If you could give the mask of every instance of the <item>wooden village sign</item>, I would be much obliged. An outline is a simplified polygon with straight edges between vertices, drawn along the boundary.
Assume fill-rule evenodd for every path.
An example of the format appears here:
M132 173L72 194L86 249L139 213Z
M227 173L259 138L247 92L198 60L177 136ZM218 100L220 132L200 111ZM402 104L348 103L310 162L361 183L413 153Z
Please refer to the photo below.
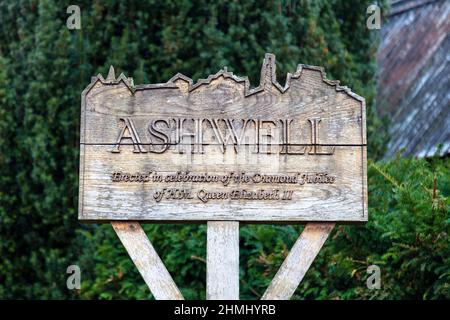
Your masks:
M290 223L306 223L305 228L264 294L263 299L289 299L292 295L336 223L366 222L368 218L367 202L365 100L346 87L340 86L338 81L327 80L322 68L299 64L296 73L288 74L284 88L276 81L275 55L266 54L262 67L259 87L251 89L248 78L241 78L224 69L194 84L190 78L178 73L166 83L134 86L132 78L121 75L116 79L112 66L106 79L99 74L82 93L81 116L79 215L81 221L110 222L156 299L184 299L138 222L207 222L207 299L239 299L239 222Z

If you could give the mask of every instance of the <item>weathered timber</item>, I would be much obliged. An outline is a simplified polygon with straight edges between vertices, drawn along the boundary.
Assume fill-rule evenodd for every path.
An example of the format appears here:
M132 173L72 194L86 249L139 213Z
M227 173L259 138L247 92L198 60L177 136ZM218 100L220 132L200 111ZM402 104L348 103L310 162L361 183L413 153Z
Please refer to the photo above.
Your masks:
M308 223L296 242L280 268L263 296L261 300L287 300L291 298L312 263L334 227L335 223Z
M79 219L86 221L132 220L165 222L174 221L192 222L199 221L290 222L321 221L366 222L367 217L366 137L364 100L336 81L327 80L322 68L302 65L292 74L288 74L285 87L276 82L275 57L268 53L262 64L260 85L252 89L247 78L239 77L225 69L194 84L192 80L179 74L166 83L134 86L132 79L121 75L117 79L111 70L106 80L99 74L82 93Z
M183 297L173 280L139 223L138 222L113 222L111 223L116 233L148 286L156 300L182 300Z
M239 222L230 222L210 221L207 225L207 300L239 300Z

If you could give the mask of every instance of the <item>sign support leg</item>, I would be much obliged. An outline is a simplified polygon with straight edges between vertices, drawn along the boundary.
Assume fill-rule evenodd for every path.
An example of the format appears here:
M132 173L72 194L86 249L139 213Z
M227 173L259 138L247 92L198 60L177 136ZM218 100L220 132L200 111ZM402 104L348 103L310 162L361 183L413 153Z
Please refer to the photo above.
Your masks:
M239 222L212 221L208 221L207 226L207 300L239 300Z
M148 238L141 226L138 222L126 221L128 222L111 222L116 233L123 244L132 260L154 296L158 300L182 300L184 299L169 273Z
M289 253L262 298L262 300L287 300L291 298L312 263L328 237L336 223L308 223Z

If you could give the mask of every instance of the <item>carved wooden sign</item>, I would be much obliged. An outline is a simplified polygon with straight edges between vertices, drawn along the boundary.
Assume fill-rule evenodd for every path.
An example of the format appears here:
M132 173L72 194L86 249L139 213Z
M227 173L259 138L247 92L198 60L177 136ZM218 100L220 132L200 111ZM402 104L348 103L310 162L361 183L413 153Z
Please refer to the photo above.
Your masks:
M106 80L99 74L82 93L81 118L79 220L91 221L132 220L149 221L211 221L215 220L269 222L331 221L348 222L363 222L368 220L367 202L365 100L336 81L327 80L322 68L300 65L294 73L288 75L284 87L276 81L275 56L267 54L263 62L259 87L251 89L247 77L241 78L224 69L196 83L179 73L166 83L134 86L132 79L121 75L116 79L112 67Z

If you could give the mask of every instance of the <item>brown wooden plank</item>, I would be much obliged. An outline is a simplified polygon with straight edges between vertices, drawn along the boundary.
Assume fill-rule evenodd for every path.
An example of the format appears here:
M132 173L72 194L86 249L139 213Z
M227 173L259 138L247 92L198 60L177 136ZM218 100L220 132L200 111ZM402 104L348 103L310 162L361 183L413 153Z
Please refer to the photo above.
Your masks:
M322 68L300 65L295 72L287 76L286 85L282 86L276 81L275 56L267 54L263 62L259 87L251 89L248 79L235 76L225 68L217 73L195 83L185 76L177 75L166 83L134 86L132 79L121 75L116 79L113 72L105 79L99 74L84 91L82 99L79 219L89 221L130 220L155 221L204 221L211 220L272 222L326 221L367 222L367 208L365 103L363 99L335 81L327 80ZM251 180L226 184L214 182L168 181L164 178L183 171L198 176L214 175L233 179L243 174ZM285 179L290 176L307 177L308 183L280 183L274 180L269 183L258 183L250 178L256 175L273 176L277 179ZM145 180L145 175L163 179L130 182L115 178L120 177ZM202 194L222 199L202 200ZM194 135L180 137L180 133Z
M296 242L261 299L264 300L287 300L291 298L309 268L334 227L335 223L308 223L300 236Z
M183 297L163 263L139 223L127 221L129 222L113 222L111 223L116 233L148 286L156 300L183 300Z
M207 232L207 300L239 300L239 222L209 221Z
M186 160L175 155L163 162L147 154L129 156L127 153L119 154L111 161L107 150L110 146L94 146L86 145L87 153L84 180L84 187L91 191L85 193L83 211L80 218L88 220L100 219L127 220L187 221L212 220L273 221L306 221L310 220L341 221L364 221L368 219L362 207L363 183L361 161L361 148L350 148L340 147L335 149L335 156L339 161L330 162L323 158L316 161L299 161L294 158L271 155L260 156L260 163L246 162L244 158L232 157L225 159L218 153L200 155L192 161L188 159L191 154L186 154ZM235 163L240 163L238 172L246 172L248 176L282 174L292 176L314 172L327 172L336 178L336 183L301 183L300 178L298 183L239 183L231 182L226 186L219 182L215 183L176 182L172 183L162 182L113 182L111 174L116 171L127 172L133 174L137 172L145 173L155 172L163 176L174 176L179 171L195 174L207 173L214 176L225 176L230 173L227 162L231 165ZM284 191L292 191L292 200L209 199L206 203L201 200L215 192L230 192L230 190L278 190L281 198ZM158 202L155 198L156 192L161 192L164 188L186 190L190 193L191 199L174 201L164 198Z

